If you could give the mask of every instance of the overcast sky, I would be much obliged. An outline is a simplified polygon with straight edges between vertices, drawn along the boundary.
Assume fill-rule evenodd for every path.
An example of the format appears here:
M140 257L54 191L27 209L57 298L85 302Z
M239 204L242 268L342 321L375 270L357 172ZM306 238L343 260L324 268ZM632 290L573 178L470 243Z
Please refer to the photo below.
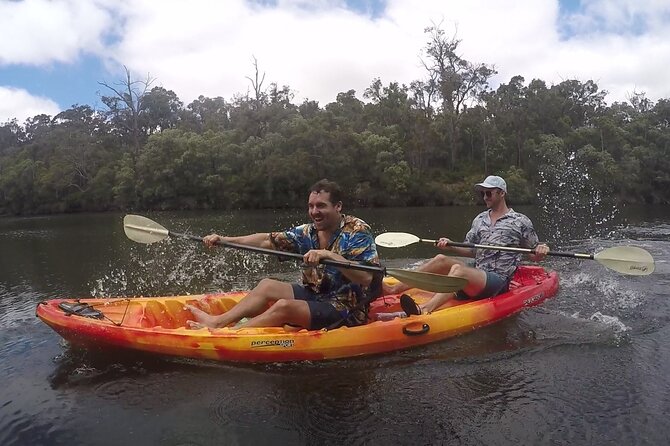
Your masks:
M377 76L385 85L393 81L407 84L426 75L419 60L427 39L423 29L433 23L462 40L459 50L465 60L494 65L499 74L490 82L494 88L516 75L544 80L551 85L567 79L592 80L609 93L606 102L623 101L634 91L646 93L649 99L670 98L670 0L249 0L0 0L0 124L15 117L20 122L41 112L53 115L78 103L103 108L99 94L107 94L97 81L112 83L121 79L124 64L139 78L154 77L157 85L173 90L186 105L200 95L230 99L249 90L255 56L267 82L290 86L296 94L295 104L307 98L319 101L321 107L334 100L339 92L355 89L359 97Z

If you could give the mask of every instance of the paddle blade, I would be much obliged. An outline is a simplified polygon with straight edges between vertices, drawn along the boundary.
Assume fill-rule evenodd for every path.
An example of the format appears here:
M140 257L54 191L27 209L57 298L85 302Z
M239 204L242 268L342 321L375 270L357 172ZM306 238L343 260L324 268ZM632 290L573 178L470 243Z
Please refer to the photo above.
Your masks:
M375 243L379 246L391 248L395 248L407 246L415 243L420 242L421 239L413 234L397 232L389 232L378 235L375 239Z
M136 242L148 244L160 241L169 236L169 231L164 227L154 221L142 216L129 214L124 217L124 230L127 237Z
M468 281L464 278L448 276L425 272L401 269L387 268L386 271L387 275L395 278L411 287L434 292L454 292L460 290L467 285Z
M641 248L632 246L620 246L606 249L594 255L594 259L606 267L623 274L634 275L650 275L655 269L654 260L650 253Z

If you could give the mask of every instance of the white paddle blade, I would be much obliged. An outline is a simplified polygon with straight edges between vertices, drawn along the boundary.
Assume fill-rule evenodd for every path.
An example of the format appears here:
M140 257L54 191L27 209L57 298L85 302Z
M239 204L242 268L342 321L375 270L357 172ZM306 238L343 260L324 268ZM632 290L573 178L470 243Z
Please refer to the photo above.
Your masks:
M375 239L375 243L379 246L391 248L395 248L407 246L415 243L420 242L421 239L413 234L397 232L389 232L378 235Z
M124 230L127 237L136 242L148 244L163 240L169 236L169 231L164 227L154 221L142 216L129 214L124 217Z
M650 275L655 269L654 260L650 253L641 248L632 246L620 246L606 249L594 255L594 259L606 267L623 274L634 275Z
M395 278L413 288L423 289L423 290L442 293L454 292L460 290L465 287L468 283L467 279L456 277L424 272L400 269L386 268L387 275Z

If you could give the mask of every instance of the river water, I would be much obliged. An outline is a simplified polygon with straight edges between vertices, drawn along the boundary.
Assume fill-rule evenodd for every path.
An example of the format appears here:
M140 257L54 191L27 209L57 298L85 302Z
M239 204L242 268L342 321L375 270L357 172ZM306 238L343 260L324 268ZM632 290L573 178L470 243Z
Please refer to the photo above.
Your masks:
M0 219L0 445L158 444L169 445L250 444L451 444L459 445L578 444L666 445L670 443L670 345L670 305L669 298L670 208L652 207L627 208L607 217L605 225L595 225L591 214L562 220L561 228L539 208L520 208L535 220L538 232L555 249L585 253L617 245L638 245L648 250L656 260L656 273L637 278L614 273L596 262L551 257L544 263L561 274L561 289L556 297L513 318L460 337L424 347L373 357L312 363L246 365L163 358L139 354L72 350L59 336L34 316L35 305L45 299L65 297L164 295L247 289L266 276L289 280L298 278L297 265L256 254L231 250L208 250L191 241L174 239L148 246L133 243L124 236L120 214L102 214ZM461 240L480 207L360 209L351 212L371 223L375 232L402 231L433 239L442 235ZM247 211L208 213L150 213L146 215L174 231L203 235L213 230L231 235L279 229L306 221L305 211ZM388 266L409 267L437 253L432 246L415 245L395 250L380 248L380 254Z

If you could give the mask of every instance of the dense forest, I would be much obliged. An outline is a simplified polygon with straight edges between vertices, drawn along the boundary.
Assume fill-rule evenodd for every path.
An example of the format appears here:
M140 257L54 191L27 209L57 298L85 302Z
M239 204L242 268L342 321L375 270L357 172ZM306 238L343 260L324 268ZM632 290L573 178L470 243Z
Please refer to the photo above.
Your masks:
M470 62L458 54L459 39L447 37L442 29L434 26L426 29L426 45L421 54L426 77L406 85L374 79L359 101L354 90L339 93L334 101L322 107L315 100L294 104L292 88L268 82L255 61L247 92L229 100L202 96L185 106L173 91L154 85L155 78L135 79L127 69L125 79L113 83L99 82L105 110L95 110L87 105L75 105L55 116L37 115L21 124L13 120L0 125L0 214L20 215L85 211L160 209L268 208L304 206L306 189L316 180L326 177L342 184L350 202L360 206L448 205L474 203L472 185L488 174L500 174L508 180L511 203L533 203L538 186L569 165L580 165L580 179L624 202L668 203L670 174L670 100L649 101L643 92L632 92L626 102L605 103L607 94L592 81L567 80L551 87L538 78L527 82L519 75L493 89L488 82L496 73L494 66Z

